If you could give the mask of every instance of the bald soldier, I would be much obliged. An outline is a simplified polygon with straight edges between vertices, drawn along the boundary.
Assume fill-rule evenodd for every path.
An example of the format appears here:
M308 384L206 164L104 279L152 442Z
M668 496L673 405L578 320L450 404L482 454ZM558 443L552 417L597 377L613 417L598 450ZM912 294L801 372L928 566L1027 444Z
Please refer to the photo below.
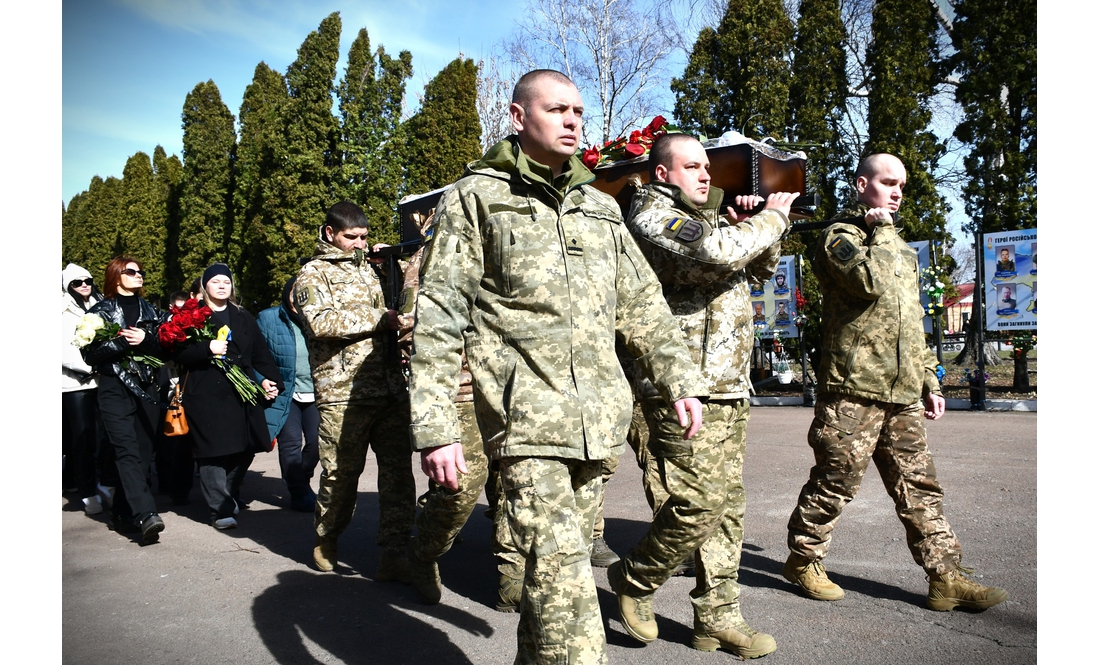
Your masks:
M594 177L575 155L581 140L582 100L572 80L555 70L536 70L523 75L515 86L509 111L514 134L491 147L441 199L423 258L411 363L412 437L427 476L442 486L457 490L457 475L466 469L454 401L463 347L473 379L475 412L486 453L499 467L507 523L525 560L516 663L607 663L606 640L588 554L596 508L602 494L601 461L622 453L633 406L631 391L614 351L618 337L677 416L682 436L690 439L699 427L705 390L654 275L624 227L616 200L590 186Z
M647 380L636 388L650 433L649 452L657 460L661 482L669 497L656 513L646 535L622 560L608 568L609 582L616 593L624 630L645 644L658 637L652 598L685 557L695 555L696 588L690 594L694 612L693 648L708 651L724 648L744 658L761 657L777 649L773 637L750 628L741 613L738 579L745 507L742 467L749 410L749 361L754 339L749 284L768 281L776 272L780 256L779 240L790 227L789 209L797 193L777 193L768 197L765 210L755 216L720 210L724 192L710 185L709 160L702 144L690 135L675 133L658 138L649 155L650 181L634 195L627 225L662 284L664 295L709 390L700 433L691 442L677 436L676 417ZM750 210L763 198L739 195L736 205Z
M981 585L965 576L973 572L961 566L962 548L943 512L943 494L927 444L924 418L935 420L944 415L945 403L935 371L936 359L924 340L917 254L899 236L893 217L901 205L907 172L898 157L880 152L864 158L856 172L857 207L840 213L842 217L861 217L864 224L837 222L820 236L813 265L823 296L823 349L818 373L819 395L808 439L816 460L788 523L789 556L782 574L812 600L841 600L845 592L828 578L823 561L828 552L831 536L844 506L854 498L872 458L905 528L907 544L915 561L926 570L929 580L927 607L941 612L960 607L982 611L1007 599L1005 590Z

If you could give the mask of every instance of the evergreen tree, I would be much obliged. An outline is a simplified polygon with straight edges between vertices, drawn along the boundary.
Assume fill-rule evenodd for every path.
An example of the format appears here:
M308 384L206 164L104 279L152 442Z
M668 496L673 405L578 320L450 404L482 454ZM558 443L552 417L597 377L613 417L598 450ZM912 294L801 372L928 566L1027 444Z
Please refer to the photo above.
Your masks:
M789 100L789 139L802 145L808 156L806 178L807 191L819 193L821 200L814 217L824 220L834 216L838 208L837 191L841 183L846 182L851 168L842 144L841 126L845 109L848 86L844 45L846 35L841 16L839 0L803 0L800 4ZM801 312L807 316L807 323L802 330L803 342L810 351L811 366L816 367L820 356L822 303L817 279L807 264L802 273L802 292L807 304ZM803 256L812 259L819 232L793 233L783 240L783 253Z
M117 223L122 252L142 262L145 271L144 286L147 299L155 303L165 294L165 212L164 200L159 191L150 157L145 152L139 152L128 159L123 171L120 213Z
M898 156L907 170L906 201L899 213L900 224L905 227L908 240L945 240L948 236L945 216L948 206L937 190L933 174L946 149L929 128L932 115L930 103L936 89L940 58L936 37L938 27L934 3L905 0L877 0L872 13L872 38L867 55L871 81L868 99L868 138L864 154L886 152Z
M467 164L481 155L480 135L481 126L477 111L477 79L478 67L472 59L464 59L460 56L444 67L427 85L420 111L408 121L410 151L407 191L412 194L424 193L451 183L461 177Z
M332 98L341 27L339 13L333 13L323 20L318 29L308 35L298 50L297 58L289 67L286 76L288 96L281 114L283 145L277 156L277 169L264 184L264 223L272 226L264 231L269 237L279 239L269 250L270 269L267 273L267 288L248 294L245 301L250 308L261 308L277 302L284 283L298 272L301 258L312 256L319 229L324 220L325 211L334 203L333 178L336 172L338 126L332 111ZM252 266L253 284L260 272Z
M402 51L397 58L390 57L381 45L373 57L366 28L360 30L349 51L347 68L337 90L341 119L339 150L342 159L339 174L337 190L340 198L355 202L363 208L371 225L371 243L382 242L393 244L399 240L397 204L403 190L404 171L407 160L405 131L401 122L406 82L412 76L412 55L407 51Z
M179 202L183 181L183 164L176 155L169 157L163 147L159 145L154 149L153 164L158 203L161 210L163 228L157 230L164 239L163 254L158 258L163 267L165 283L164 293L168 294L181 288L189 288L189 283L185 284L179 271L178 253L180 220Z
M674 113L682 130L714 138L731 129L741 131L751 138L760 139L769 136L785 139L788 99L791 74L789 58L793 44L794 27L784 9L782 0L730 0L717 30L709 27L702 30L693 48L683 76L673 80L671 87L676 99Z
M123 181L111 176L105 180L95 175L91 181L88 190L76 196L71 200L62 222L63 245L62 250L64 263L72 262L82 266L92 274L97 284L102 287L103 272L109 260L123 252L124 245L117 221L121 214Z
M232 164L236 140L233 115L222 101L219 90L212 80L198 84L187 96L183 111L183 160L184 172L183 189L180 200L179 266L183 279L188 281L199 275L210 263L226 260L226 238L233 230L232 201Z
M255 68L253 80L245 90L240 111L240 138L237 150L234 208L238 233L231 244L230 265L236 266L240 294L246 303L273 304L281 294L281 284L273 276L271 257L285 242L281 225L281 211L273 203L272 192L278 188L277 179L286 149L284 138L285 121L283 117L288 99L285 78L261 61ZM286 265L281 273L297 268L293 265Z
M1037 142L1036 138L1037 82L1036 0L959 0L951 36L957 50L950 60L950 67L960 76L955 95L966 116L956 129L955 136L972 147L964 160L967 180L962 189L971 231L990 232L1036 227L1037 223Z

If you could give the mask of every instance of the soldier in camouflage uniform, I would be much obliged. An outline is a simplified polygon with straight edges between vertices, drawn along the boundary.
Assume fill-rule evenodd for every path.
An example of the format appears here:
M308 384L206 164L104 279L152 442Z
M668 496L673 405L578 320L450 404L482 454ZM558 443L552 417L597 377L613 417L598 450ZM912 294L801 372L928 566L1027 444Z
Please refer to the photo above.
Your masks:
M729 220L719 211L724 192L710 185L708 156L701 142L683 133L659 137L649 156L650 182L635 194L626 224L656 273L694 361L708 383L710 399L704 406L704 427L690 443L681 439L674 415L645 380L637 390L650 432L650 451L657 460L668 498L655 516L646 535L624 558L609 569L609 580L618 597L624 628L635 638L648 644L658 636L652 609L653 593L672 575L678 563L695 551L696 588L690 593L694 611L693 648L709 651L723 648L750 659L775 651L775 639L750 628L741 615L738 577L745 507L742 468L749 408L749 360L753 342L749 281L767 281L779 265L779 241L789 228L789 208L797 193L772 194L764 211L750 218L728 209ZM737 205L751 210L763 198L748 196L737 198Z
M423 451L423 467L431 479L455 490L463 452L454 399L463 346L473 375L476 417L489 457L499 464L506 518L526 564L515 663L606 663L606 641L588 554L595 509L602 491L600 461L621 453L630 417L631 393L613 349L619 336L669 404L675 404L688 437L694 435L702 408L695 396L703 390L656 279L624 227L616 201L590 186L593 176L574 155L579 144L582 104L576 86L560 72L536 69L517 81L509 114L516 134L494 145L442 198L422 267L412 362L412 428L414 448Z
M874 461L905 529L908 546L915 561L927 571L930 582L927 606L941 612L960 606L981 611L1006 599L1003 589L980 585L964 576L972 571L961 567L961 547L943 512L943 496L927 444L923 418L935 420L943 415L945 404L935 372L936 359L924 341L917 255L899 236L892 217L900 205L907 172L899 159L886 153L865 157L856 173L859 206L840 215L862 217L864 223L835 223L819 238L813 267L823 293L823 348L819 373L819 396L808 438L816 460L788 523L788 543L791 553L783 569L784 576L814 600L840 600L844 590L829 580L822 562L843 507L854 498L870 460Z
M320 419L319 450L322 469L315 516L317 539L313 560L320 571L332 571L337 559L337 539L351 521L368 447L377 455L380 521L378 543L383 549L377 581L408 581L407 543L413 526L416 496L408 434L409 406L406 382L384 339L398 328L398 313L385 307L379 270L365 255L368 221L357 205L345 201L330 208L312 260L299 271L293 294L303 320Z

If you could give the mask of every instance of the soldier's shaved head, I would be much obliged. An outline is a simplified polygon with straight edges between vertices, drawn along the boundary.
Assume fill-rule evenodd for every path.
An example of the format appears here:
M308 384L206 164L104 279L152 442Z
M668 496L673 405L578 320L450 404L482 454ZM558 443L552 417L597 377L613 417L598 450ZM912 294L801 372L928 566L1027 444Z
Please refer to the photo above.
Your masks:
M673 156L678 149L685 143L689 142L700 143L697 139L688 134L682 133L668 133L657 138L652 145L648 158L650 177L650 181L657 181L655 170L658 165L662 165L671 169Z
M862 159L857 168L855 175L857 180L860 176L869 178L880 171L885 165L900 165L904 171L904 166L899 158L889 153L874 153Z
M549 69L537 69L529 72L520 77L513 90L511 103L518 104L526 109L536 95L539 84L548 79L558 82L575 86L571 79L560 71Z

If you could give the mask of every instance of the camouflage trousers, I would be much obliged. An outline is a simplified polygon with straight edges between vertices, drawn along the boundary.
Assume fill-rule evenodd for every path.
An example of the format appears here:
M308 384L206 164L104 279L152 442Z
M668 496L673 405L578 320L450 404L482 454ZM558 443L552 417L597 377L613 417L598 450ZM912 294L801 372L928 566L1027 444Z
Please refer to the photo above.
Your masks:
M692 440L685 441L674 409L663 402L647 401L643 406L650 432L650 451L656 459L667 498L655 515L646 536L623 558L622 571L629 595L651 595L669 579L680 562L696 551L696 587L690 594L696 621L709 630L724 630L741 620L738 575L742 548L745 493L742 481L745 435L749 414L748 400L712 400L703 406L703 426Z
M514 541L525 559L525 571L517 639L516 665L603 664L607 662L606 641L589 555L593 521L602 490L600 460L574 460L554 458L502 458L500 462L500 477L505 498L504 509Z
M368 449L373 447L377 460L380 521L377 543L384 549L404 552L413 527L416 493L408 434L410 417L408 401L384 400L319 405L319 455L322 468L316 504L315 525L317 536L335 540L346 529L353 515L358 491L358 482L364 468Z
M447 552L472 513L489 476L489 464L477 425L473 402L459 402L457 406L463 451L468 473L458 475L459 490L452 491L430 480L427 492L417 500L421 509L416 519L417 534L410 544L412 554L422 561L436 561ZM502 510L493 510L494 527L492 549L500 562L499 571L519 579L523 574L524 561L514 545ZM494 492L494 499L500 500L500 492ZM499 478L495 477L493 481L499 483Z
M656 458L651 455L648 448L649 431L640 402L635 401L631 423L627 436L627 443L634 452L638 466L643 472L643 488L648 502L655 515L668 496L662 485ZM605 486L617 469L619 458L614 457L602 460L601 475ZM593 540L604 536L605 527L603 505L603 495L601 498L593 530Z
M943 513L943 493L936 479L935 467L927 446L922 404L900 405L835 394L820 395L815 408L815 418L808 433L808 441L814 452L815 462L788 523L788 546L792 552L811 560L822 560L827 554L832 533L844 506L855 497L869 463L873 459L905 529L908 546L915 561L929 572L942 573L955 568L961 557L961 546Z

